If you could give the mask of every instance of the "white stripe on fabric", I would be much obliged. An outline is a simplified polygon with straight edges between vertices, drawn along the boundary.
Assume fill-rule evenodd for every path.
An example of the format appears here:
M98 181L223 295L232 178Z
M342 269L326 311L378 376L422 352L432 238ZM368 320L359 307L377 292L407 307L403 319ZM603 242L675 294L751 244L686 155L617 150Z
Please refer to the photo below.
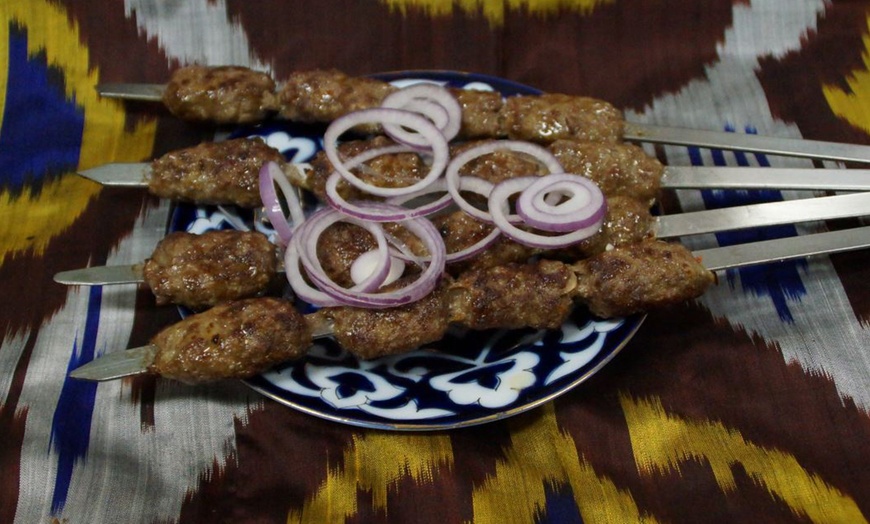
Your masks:
M777 0L756 0L749 4L734 4L734 26L725 32L723 43L719 47L719 60L706 69L707 79L691 81L679 93L658 98L644 114L629 114L628 118L646 122L705 129L721 129L727 122L737 128L751 124L759 134L800 138L800 133L796 126L775 120L766 102L764 91L756 76L760 57L780 57L791 51L800 49L802 37L815 30L818 18L824 14L825 1L790 2L786 8ZM870 331L858 321L829 259L820 257L810 261L802 278L808 294L788 304L793 317L792 323L782 321L768 298L742 291L739 278L733 290L725 283L708 291L700 300L717 317L725 318L734 327L760 337L779 348L786 362L797 362L810 373L830 376L843 397L852 399L865 411L870 410L870 393L865 386L870 379ZM680 204L686 211L705 207L698 191L679 191ZM688 165L687 148L666 146L665 150L669 164ZM813 167L810 160L769 157L771 164L780 167ZM717 243L712 235L684 240L692 248L709 247ZM796 228L802 233L817 231L819 224L807 224ZM805 197L807 193L783 192L785 198ZM702 150L703 164L712 165L710 153ZM732 154L726 152L726 158L733 160Z
M160 46L169 57L177 59L183 64L198 63L204 65L242 65L269 72L268 66L254 57L243 28L236 22L229 20L226 0L125 0L125 13L128 18L135 16L139 28L146 34L156 38Z

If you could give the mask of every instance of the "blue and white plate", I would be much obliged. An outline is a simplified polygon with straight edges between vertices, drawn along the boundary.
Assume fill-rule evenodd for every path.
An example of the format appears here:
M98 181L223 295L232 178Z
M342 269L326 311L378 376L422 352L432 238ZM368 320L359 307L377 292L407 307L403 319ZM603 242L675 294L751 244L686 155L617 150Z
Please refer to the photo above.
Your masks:
M608 363L633 336L646 316L640 315L619 319L603 320L592 317L583 307L577 307L571 318L557 331L520 330L454 331L440 342L405 354L363 361L347 353L330 340L317 341L305 358L287 363L245 382L255 390L285 405L324 419L359 426L392 430L440 430L481 424L521 413L549 401L581 384ZM271 123L266 125L236 130L235 136L261 136L271 145L282 151L290 162L306 162L321 148L323 127L283 123ZM494 77L465 73L413 71L378 75L382 79L401 84L424 81L471 89L497 90L504 95L540 93L535 89ZM196 232L252 225L250 213L231 208L181 205L176 209L170 229Z

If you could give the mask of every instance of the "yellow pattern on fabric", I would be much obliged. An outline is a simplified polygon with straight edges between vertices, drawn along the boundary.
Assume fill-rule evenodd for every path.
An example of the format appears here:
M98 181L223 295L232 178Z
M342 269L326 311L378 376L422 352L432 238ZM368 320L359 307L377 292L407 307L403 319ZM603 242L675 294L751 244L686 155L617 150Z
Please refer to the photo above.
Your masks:
M720 488L727 493L737 489L732 469L738 463L753 480L790 508L795 514L819 523L859 523L868 522L850 497L803 468L793 456L784 452L755 445L745 440L740 433L713 421L694 422L668 415L659 399L639 400L623 395L620 399L625 415L637 466L641 474L650 475L667 471L679 472L680 464L688 461L705 462L709 465Z
M505 459L496 465L495 473L473 492L474 524L535 522L537 513L545 513L547 486L569 485L583 521L589 523L655 522L654 518L641 514L630 494L620 490L609 480L598 475L587 461L579 456L572 437L559 429L553 405L547 404L536 411L537 418L530 422L526 416L515 420L511 427L511 446L505 452Z
M590 13L598 6L612 3L616 0L468 0L381 0L391 8L404 13L410 8L420 8L430 16L450 16L457 8L466 13L473 15L481 12L491 25L498 26L503 24L506 12L510 10L521 10L530 14L542 16L555 14L561 11L572 11L582 14Z
M77 27L57 4L39 0L3 0L0 17L5 45L8 49L9 27L14 22L26 31L29 56L44 53L48 65L63 72L67 99L74 100L84 111L84 124L78 168L83 169L111 161L132 161L144 159L151 154L156 130L156 122L141 123L131 130L125 129L125 115L123 105L116 101L100 99L94 89L99 77L97 70L90 68L88 51L80 42L80 35ZM69 227L84 212L90 201L100 192L100 186L71 173L63 178L44 185L39 192L26 191L16 196L0 191L0 262L18 252L31 251L40 255L50 241ZM8 58L8 51L1 66L4 71L3 96L4 100ZM21 226L22 209L27 211L27 228Z
M8 81L8 68L10 48L10 40L9 25L5 11L7 8L0 4L0 129L2 129L4 114L5 116L6 97Z
M870 134L870 16L867 17L868 33L863 36L863 41L865 49L862 55L865 69L854 71L845 80L851 92L846 92L839 87L830 85L823 85L822 89L825 97L834 114L848 122L852 125Z
M374 433L354 436L352 446L343 453L343 467L329 472L325 481L314 496L307 500L301 512L291 512L288 516L287 523L307 523L342 522L356 514L358 491L363 490L371 493L373 507L377 510L387 511L388 491L401 479L409 477L418 483L432 483L436 470L453 468L453 456L450 438L444 435L414 435Z

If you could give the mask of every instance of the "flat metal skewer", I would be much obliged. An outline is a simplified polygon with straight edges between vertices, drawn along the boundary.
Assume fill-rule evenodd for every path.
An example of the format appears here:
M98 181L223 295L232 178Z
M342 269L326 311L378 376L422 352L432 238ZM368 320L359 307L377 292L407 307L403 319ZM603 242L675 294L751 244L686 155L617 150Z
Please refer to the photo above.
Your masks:
M733 150L772 155L790 156L814 159L870 163L870 146L866 145L776 137L728 132L701 130L633 123L626 122L623 138L627 141L647 142L689 146L713 149Z

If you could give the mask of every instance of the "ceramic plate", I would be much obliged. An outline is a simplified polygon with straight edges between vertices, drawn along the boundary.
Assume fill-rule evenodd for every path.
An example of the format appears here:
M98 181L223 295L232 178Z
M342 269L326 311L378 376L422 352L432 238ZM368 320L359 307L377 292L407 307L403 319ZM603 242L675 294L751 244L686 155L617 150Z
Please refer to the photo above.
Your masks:
M557 331L522 330L454 331L438 343L406 354L365 361L348 354L329 339L318 341L305 358L284 365L246 381L254 390L287 406L329 420L359 426L395 430L439 430L474 425L497 420L529 410L578 386L607 364L632 337L645 317L641 315L609 320L594 319L583 307L577 307L570 319ZM272 146L282 151L290 162L305 162L320 150L323 127L280 123L235 130L234 136L261 136ZM400 85L423 81L470 89L496 90L504 95L537 94L537 90L501 79L479 75L440 71L428 72L413 71L378 75L384 79ZM232 208L180 205L174 214L170 229L200 233L206 230L250 226L254 223L250 214ZM256 223L256 227L271 234L262 224Z

